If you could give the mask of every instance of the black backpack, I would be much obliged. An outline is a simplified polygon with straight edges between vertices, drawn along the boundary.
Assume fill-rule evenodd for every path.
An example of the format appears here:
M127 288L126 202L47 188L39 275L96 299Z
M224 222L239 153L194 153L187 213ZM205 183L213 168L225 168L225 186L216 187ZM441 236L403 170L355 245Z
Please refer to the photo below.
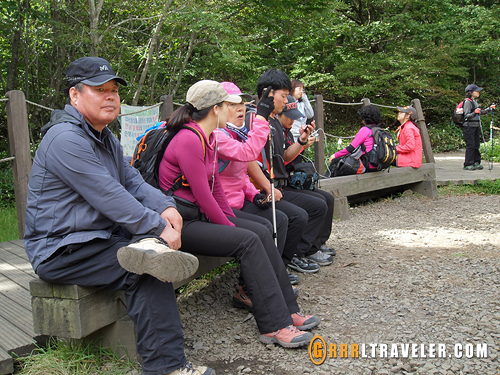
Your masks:
M372 131L372 136L374 140L373 149L367 153L369 163L376 167L378 171L383 170L388 168L392 165L396 166L396 159L397 155L396 146L393 138L391 134L387 131L378 126L368 126Z
M452 116L452 120L457 126L462 127L465 119L464 116L464 108L463 108L465 100L472 100L469 98L467 98L457 104Z
M168 130L164 127L159 127L148 131L137 144L134 151L131 162L132 166L138 169L144 180L149 184L158 189L162 190L159 184L159 177L158 173L161 160L169 143L177 133L177 131ZM174 184L166 193L171 196L175 190L182 186L186 187L190 186L182 173L175 179ZM204 155L206 151L204 139L197 129L184 124L181 128L189 129L199 136L202 144ZM159 125L164 126L165 122Z

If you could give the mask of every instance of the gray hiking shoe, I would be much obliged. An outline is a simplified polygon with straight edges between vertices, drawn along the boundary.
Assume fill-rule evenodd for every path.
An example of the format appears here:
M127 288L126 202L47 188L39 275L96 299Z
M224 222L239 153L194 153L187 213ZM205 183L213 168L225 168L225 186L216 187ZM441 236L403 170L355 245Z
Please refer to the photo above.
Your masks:
M177 282L185 279L191 276L197 271L199 263L198 260L194 255L180 251L173 250L169 248L166 242L159 238L152 237L143 239L139 241L128 245L119 249L117 253L118 263L125 269L130 272L138 274L148 274L153 276L162 281Z
M327 266L332 264L333 263L333 259L332 257L325 254L320 250L317 251L317 252L311 255L306 256L307 259L312 261L320 265L321 266Z
M186 362L183 366L165 375L216 375L216 374L215 370L205 366L197 366L192 364L188 362Z

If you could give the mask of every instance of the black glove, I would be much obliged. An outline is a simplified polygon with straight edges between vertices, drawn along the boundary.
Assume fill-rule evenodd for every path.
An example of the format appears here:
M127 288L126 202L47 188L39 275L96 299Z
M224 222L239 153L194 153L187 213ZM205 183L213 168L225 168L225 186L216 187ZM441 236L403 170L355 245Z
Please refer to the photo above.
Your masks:
M267 196L261 192L254 197L253 202L255 205L261 209L265 209L271 206L271 202L267 202Z
M257 105L257 115L261 115L263 117L267 120L274 109L274 97L270 97L269 95L272 90L272 86L269 86L264 92L262 97L258 104Z

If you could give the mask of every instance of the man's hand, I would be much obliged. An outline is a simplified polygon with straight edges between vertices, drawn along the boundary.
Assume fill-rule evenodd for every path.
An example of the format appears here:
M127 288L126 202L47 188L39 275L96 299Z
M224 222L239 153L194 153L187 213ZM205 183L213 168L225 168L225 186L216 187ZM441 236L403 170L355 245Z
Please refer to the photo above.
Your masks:
M475 111L476 114L480 114L481 110L480 108L476 108Z
M490 104L490 108L493 110L496 109L496 104L492 104L491 106Z
M268 88L264 90L263 95L261 99L257 105L257 114L255 115L259 115L262 116L267 122L268 120L270 115L273 111L275 107L274 104L274 98L271 94L270 96L272 90L272 86L269 86Z
M167 221L167 224L160 236L162 238L168 243L170 248L174 250L178 250L181 246L181 232L183 224L182 218L178 211L173 207L169 207L161 213L161 217Z

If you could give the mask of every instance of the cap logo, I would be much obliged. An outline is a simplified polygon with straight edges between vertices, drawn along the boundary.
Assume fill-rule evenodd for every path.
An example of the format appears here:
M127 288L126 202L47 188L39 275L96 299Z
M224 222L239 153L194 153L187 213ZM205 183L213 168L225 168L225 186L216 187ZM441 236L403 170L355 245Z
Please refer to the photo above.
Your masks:
M110 69L105 65L101 66L100 67L100 71L107 71Z
M286 104L286 110L291 110L296 109L298 108L297 103L298 102L292 102L294 103L290 103Z

